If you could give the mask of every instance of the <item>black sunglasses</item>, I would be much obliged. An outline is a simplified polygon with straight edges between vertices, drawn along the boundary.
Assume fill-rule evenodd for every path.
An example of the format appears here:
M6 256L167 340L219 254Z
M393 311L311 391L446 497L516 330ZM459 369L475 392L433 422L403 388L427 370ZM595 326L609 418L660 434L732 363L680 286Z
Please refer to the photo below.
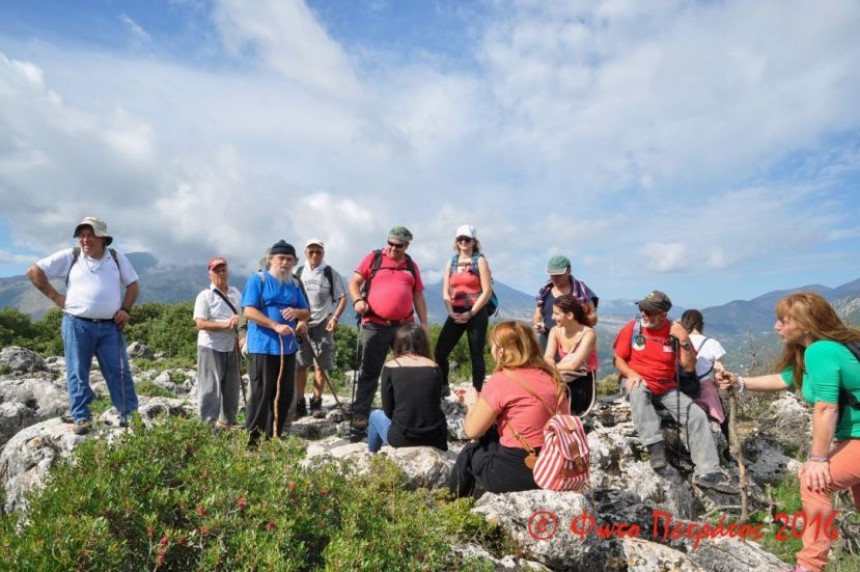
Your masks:
M390 241L388 241L388 245L393 248L399 249L407 247L408 243L394 243Z

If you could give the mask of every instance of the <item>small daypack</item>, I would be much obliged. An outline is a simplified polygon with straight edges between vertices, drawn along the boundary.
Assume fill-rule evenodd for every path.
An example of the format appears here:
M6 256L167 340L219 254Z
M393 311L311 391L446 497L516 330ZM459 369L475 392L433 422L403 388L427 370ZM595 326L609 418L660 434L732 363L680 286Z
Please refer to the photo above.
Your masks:
M562 397L557 404L555 414L530 387L518 379L510 372L505 371L508 376L544 405L551 416L544 427L544 445L539 453L520 435L509 421L514 436L528 453L525 462L526 466L532 469L535 482L543 490L580 492L589 486L589 465L590 451L584 428L579 418L559 412Z
M497 313L499 305L499 301L494 289L493 290L491 285L491 294L486 306L488 316L491 317ZM474 253L472 256L470 266L470 271L475 275L480 277L480 273L478 263L479 258L485 255L479 253ZM450 274L452 275L456 271L459 255L453 255L451 259Z
M860 410L860 402L854 394L850 392L844 387L840 386L839 393L839 411L837 423L841 422L842 415L847 407L850 407L856 410ZM860 362L860 342L855 341L853 342L842 343L852 354Z

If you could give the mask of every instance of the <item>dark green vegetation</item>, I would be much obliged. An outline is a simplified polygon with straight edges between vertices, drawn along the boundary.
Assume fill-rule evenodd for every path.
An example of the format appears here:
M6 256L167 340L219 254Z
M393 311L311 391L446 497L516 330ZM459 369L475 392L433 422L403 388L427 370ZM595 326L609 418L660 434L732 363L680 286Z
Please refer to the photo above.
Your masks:
M436 490L405 491L402 472L383 457L376 457L367 476L351 475L348 467L339 463L312 469L299 467L305 444L293 439L263 443L253 454L246 451L246 437L242 432L213 434L209 427L189 419L171 418L147 431L137 420L117 443L92 438L78 447L72 460L60 462L53 468L45 488L31 495L26 520L13 513L0 519L0 559L8 569L23 570L383 570L420 570L479 569L487 563L458 561L448 553L451 544L473 540L492 547L506 542L496 528L470 512L470 501L448 499Z
M193 302L165 303L148 302L135 306L125 333L127 343L139 342L164 357L158 360L135 360L135 364L142 369L168 370L173 369L186 369L196 367L196 350L197 330L193 318ZM33 322L29 316L14 308L7 307L0 309L0 348L11 345L26 347L35 351L44 357L63 354L61 327L62 313L58 308L51 309L41 320ZM355 370L359 366L355 362L356 342L358 334L355 326L340 325L335 333L336 356L336 366L331 375L339 390L343 389L346 373ZM471 367L467 343L464 335L448 359L452 363L451 376L454 381L471 380ZM434 346L442 327L434 324L431 328L431 348ZM485 351L485 359L491 364L488 346Z

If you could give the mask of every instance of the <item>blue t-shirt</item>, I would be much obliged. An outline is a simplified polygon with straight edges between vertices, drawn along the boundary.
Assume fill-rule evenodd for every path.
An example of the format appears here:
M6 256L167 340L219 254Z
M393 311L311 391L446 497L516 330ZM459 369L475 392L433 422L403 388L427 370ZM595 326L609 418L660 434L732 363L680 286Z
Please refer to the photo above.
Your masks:
M837 404L841 387L860 397L860 364L848 348L841 343L827 340L819 340L809 345L804 352L805 371L802 383L802 397L812 405L818 402ZM841 408L841 417L834 436L838 440L860 438L860 411L846 406ZM792 386L793 368L787 367L780 373L787 386Z
M281 316L281 311L286 308L308 309L308 303L300 287L295 279L283 285L267 271L263 271L261 280L260 273L255 273L250 276L243 292L241 304L243 308L253 306L269 318L279 323L284 323L295 329L297 322L293 320L287 321ZM273 330L249 321L246 341L249 353L276 355L291 355L299 349L294 335L280 336ZM278 338L283 339L283 349Z

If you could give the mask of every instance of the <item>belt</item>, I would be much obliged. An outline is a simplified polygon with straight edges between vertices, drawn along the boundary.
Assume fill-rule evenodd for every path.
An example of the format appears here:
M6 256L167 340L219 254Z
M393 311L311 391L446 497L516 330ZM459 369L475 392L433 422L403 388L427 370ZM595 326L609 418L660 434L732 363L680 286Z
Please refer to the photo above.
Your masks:
M70 316L76 319L81 320L92 323L112 322L114 318L102 319L97 319L79 316L77 316L69 314L69 316Z

